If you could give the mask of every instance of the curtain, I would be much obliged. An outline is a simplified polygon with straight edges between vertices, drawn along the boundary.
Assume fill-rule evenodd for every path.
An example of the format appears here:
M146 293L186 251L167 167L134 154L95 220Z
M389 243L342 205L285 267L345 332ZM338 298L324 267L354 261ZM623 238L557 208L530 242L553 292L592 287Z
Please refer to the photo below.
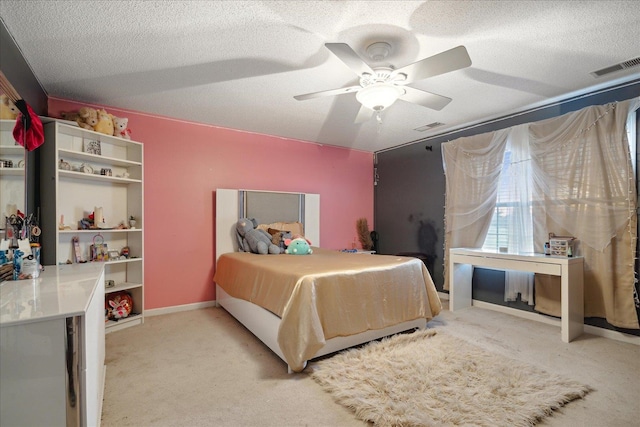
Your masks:
M639 326L633 297L635 280L634 258L637 235L637 201L635 180L625 125L640 104L640 97L627 101L588 108L530 125L529 130L534 196L534 241L539 245L545 241L548 233L575 236L580 244L577 253L585 257L585 317L602 317L614 326L638 330ZM559 279L537 274L535 281L537 311L556 316L560 314Z
M506 177L502 177L502 181L506 183L507 199L515 203L509 208L511 212L508 232L509 240L508 251L513 252L528 253L533 252L532 194L531 177L531 161L529 148L528 125L524 124L509 128L507 147L511 154ZM519 293L523 302L534 305L534 273L506 270L505 275L505 301L516 301Z
M532 239L534 251L541 252L550 232L560 235L572 235L579 240L578 254L585 256L585 316L605 317L609 323L622 328L638 328L638 320L633 299L635 242L637 238L635 209L637 205L635 182L625 127L629 114L638 109L640 97L623 102L589 107L551 119L476 136L462 138L443 144L443 159L446 181L445 210L445 290L449 287L447 253L451 247L481 247L493 212L503 153L508 140L513 155L521 156L516 165L528 164L530 190L521 188L522 197L530 191L531 220L521 216L520 221L531 221ZM536 311L559 316L559 284L549 277L537 275L535 281ZM520 171L521 178L527 174Z
M448 249L457 247L478 248L482 247L496 203L499 178L506 146L508 132L504 130L459 139L442 144L443 165L446 178L445 207L445 216L444 289L449 290L448 267ZM466 191L455 191L462 187Z

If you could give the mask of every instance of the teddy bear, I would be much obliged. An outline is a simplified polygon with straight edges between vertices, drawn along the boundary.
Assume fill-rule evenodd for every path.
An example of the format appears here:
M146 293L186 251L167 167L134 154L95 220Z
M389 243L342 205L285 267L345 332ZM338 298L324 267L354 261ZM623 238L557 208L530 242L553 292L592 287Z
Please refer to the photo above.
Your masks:
M286 239L285 244L287 245L287 249L285 251L286 254L299 255L303 255L312 254L313 252L307 240L303 238L296 238L294 239Z
M78 112L69 112L61 111L59 115L60 115L60 118L64 120L71 121L75 122L79 116Z
M128 129L128 118L122 118L114 116L113 117L114 131L113 136L120 137L125 139L130 140L130 129Z
M271 241L271 236L266 231L256 228L255 220L247 218L242 218L237 221L236 228L240 251L249 252L259 254L281 254L281 248L275 245Z
M94 130L98 123L98 110L88 107L81 107L78 112L78 116L76 120L79 126L85 129Z
M18 109L10 98L7 95L3 94L0 97L0 119L7 120L15 120L19 113Z
M97 110L89 107L82 107L76 112L61 112L60 117L65 120L74 121L82 128L90 130L94 130L94 128L98 122L98 117Z
M267 232L271 235L271 241L274 245L278 246L281 250L281 252L284 252L286 248L285 243L284 243L286 239L293 239L291 231L284 231L268 228Z
M103 109L99 109L97 114L98 116L98 121L94 128L95 131L101 133L112 136L114 133L114 127L113 116Z

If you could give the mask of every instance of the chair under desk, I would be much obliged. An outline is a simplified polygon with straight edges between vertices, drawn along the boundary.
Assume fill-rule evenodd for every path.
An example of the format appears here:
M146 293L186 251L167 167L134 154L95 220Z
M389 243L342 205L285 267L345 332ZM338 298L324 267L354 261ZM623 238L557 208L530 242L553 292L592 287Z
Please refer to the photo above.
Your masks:
M449 300L449 310L454 311L472 306L472 279L473 267L479 267L504 270L514 270L558 276L561 280L561 333L562 341L568 343L583 333L584 327L584 305L583 274L584 262L583 257L569 257L551 256L535 253L505 253L480 249L452 248L449 253L450 289Z

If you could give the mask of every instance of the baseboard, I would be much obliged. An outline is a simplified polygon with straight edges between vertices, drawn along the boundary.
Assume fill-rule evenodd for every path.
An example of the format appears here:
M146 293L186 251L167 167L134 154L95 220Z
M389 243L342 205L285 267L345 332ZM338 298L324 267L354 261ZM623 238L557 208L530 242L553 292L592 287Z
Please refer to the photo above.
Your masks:
M628 334L613 330L598 327L590 325L584 325L584 332L590 334L607 338L632 344L640 346L640 336Z
M560 319L558 319L534 312L530 312L487 302L476 300L472 301L473 306L485 309L501 312L515 316L548 324L560 327ZM607 329L584 324L584 332L593 335L624 342L640 346L640 336L632 335L613 330Z
M145 309L144 313L145 317L147 317L167 314L205 308L212 307L216 305L216 301L215 300L211 301L208 301L196 303L180 305L176 306L165 307L154 309Z
M472 300L473 306L485 309L501 312L515 316L552 325L560 327L560 320L555 318L546 316L538 313L525 311L500 305L477 300ZM584 325L584 332L590 334L628 343L640 346L640 337L616 331L589 325ZM216 300L203 302L145 310L145 316L155 316L216 306ZM443 300L449 300L449 293L438 292L439 297Z

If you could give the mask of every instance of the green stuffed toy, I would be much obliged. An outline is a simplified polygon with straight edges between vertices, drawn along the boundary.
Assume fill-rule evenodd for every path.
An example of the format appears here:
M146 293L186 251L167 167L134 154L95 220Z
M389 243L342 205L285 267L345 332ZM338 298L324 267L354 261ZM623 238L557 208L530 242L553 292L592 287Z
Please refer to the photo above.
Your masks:
M295 255L303 255L312 254L313 252L307 240L303 238L297 238L293 239L285 239L285 245L287 245L287 250L286 248L285 253Z
M271 236L266 231L256 228L255 220L247 218L240 218L236 225L236 230L238 239L239 249L241 251L259 254L281 254L281 248L275 245L271 241Z

